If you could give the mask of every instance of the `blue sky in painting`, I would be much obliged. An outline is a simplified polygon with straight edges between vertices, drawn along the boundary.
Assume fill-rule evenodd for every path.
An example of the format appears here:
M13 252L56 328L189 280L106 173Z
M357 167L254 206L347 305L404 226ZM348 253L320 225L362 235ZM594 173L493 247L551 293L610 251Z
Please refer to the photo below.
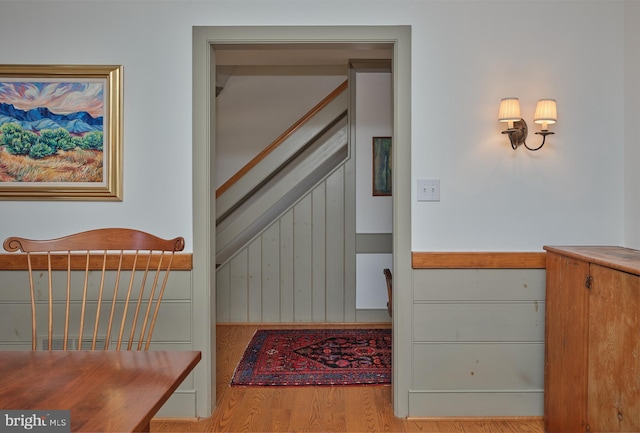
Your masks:
M76 112L85 111L95 117L104 116L104 84L100 82L70 82L0 81L0 103L12 104L17 108L24 110L41 107L46 107L52 112L58 114L67 114Z

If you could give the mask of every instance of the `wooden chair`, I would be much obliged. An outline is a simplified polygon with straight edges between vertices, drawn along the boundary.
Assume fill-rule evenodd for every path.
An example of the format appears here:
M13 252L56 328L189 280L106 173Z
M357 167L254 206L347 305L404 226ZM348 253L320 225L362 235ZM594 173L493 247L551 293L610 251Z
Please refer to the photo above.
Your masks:
M386 281L387 290L388 294L388 299L387 306L389 315L392 317L392 274L390 270L391 269L385 268L383 271Z
M89 344L91 351L104 342L104 350L110 349L115 342L115 350L120 350L124 343L127 350L148 350L160 305L167 283L175 252L184 250L184 241L182 237L166 240L141 231L122 228L107 228L87 231L52 240L33 240L10 236L4 242L4 249L9 252L21 251L25 253L29 274L32 321L32 350L38 350L37 324L44 325L44 319L38 320L38 310L44 315L44 308L48 311L48 339L41 344L42 349L53 350L56 341L56 349L69 350L81 350ZM85 328L94 329L85 335Z

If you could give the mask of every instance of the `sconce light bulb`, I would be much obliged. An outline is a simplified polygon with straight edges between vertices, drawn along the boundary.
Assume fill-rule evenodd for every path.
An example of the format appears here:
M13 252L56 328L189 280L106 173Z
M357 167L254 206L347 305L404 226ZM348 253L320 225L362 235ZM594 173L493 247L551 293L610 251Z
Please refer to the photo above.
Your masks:
M548 124L552 124L556 123L557 119L557 105L556 100L552 99L542 99L537 102L534 118L534 122L542 125L542 131L548 131Z

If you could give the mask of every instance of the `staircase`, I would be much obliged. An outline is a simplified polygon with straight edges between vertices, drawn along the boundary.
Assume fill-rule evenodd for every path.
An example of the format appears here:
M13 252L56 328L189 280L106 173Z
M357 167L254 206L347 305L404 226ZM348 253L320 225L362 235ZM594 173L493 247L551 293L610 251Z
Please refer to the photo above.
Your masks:
M355 320L355 262L355 219L354 166L350 158L348 120L348 91L346 82L341 85L216 191L216 270L217 321L222 322L342 322Z
M297 201L315 185L348 158L347 91L346 81L258 155L216 191L216 264L221 265Z

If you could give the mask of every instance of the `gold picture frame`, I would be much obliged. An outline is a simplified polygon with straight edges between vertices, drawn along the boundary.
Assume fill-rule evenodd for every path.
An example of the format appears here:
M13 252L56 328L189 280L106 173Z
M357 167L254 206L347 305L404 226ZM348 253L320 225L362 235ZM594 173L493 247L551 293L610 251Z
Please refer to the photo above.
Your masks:
M119 65L0 65L0 200L53 200L122 201L122 171L123 67Z

